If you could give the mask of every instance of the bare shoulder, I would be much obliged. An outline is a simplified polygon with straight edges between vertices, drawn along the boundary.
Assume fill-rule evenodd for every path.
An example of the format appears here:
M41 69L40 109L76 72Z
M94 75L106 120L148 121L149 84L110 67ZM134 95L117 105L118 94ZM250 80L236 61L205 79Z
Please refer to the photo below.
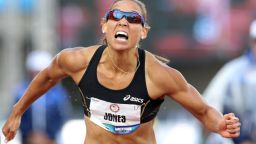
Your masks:
M148 78L149 86L153 89L159 92L159 95L170 95L179 91L187 89L188 86L186 81L182 74L176 69L171 67L164 63L158 60L152 53L148 52L146 52L146 61L145 66L147 78Z
M57 54L56 58L59 66L69 73L76 72L86 68L92 56L96 50L99 46L100 45L92 45L94 46L86 47L81 47L67 48L63 50L59 53Z

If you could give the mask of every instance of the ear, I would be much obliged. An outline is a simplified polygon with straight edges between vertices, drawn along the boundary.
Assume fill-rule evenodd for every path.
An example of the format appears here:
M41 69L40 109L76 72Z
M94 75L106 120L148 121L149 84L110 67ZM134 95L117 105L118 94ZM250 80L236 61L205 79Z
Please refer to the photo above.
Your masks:
M150 27L148 26L144 26L142 31L141 32L141 38L142 40L147 38L148 33L150 29Z
M107 28L106 23L107 22L103 19L101 22L101 27L103 35L105 33L106 33Z

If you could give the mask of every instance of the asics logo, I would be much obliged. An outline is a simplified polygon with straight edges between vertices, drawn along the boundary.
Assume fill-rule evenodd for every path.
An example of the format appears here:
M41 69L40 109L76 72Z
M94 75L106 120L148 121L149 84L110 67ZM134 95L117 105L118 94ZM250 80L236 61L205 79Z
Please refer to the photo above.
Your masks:
M123 99L125 101L129 100L131 96L130 95L126 95Z
M143 103L144 101L144 99L136 98L138 97L133 97L130 95L126 95L123 99L124 101L128 101L129 99L129 101Z

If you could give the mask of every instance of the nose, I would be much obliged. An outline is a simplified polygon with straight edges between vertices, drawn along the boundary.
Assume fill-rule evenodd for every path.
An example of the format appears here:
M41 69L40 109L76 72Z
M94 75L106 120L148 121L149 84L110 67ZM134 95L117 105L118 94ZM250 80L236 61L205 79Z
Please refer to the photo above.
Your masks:
M118 25L121 26L127 26L128 24L128 22L124 16L122 19L118 21Z

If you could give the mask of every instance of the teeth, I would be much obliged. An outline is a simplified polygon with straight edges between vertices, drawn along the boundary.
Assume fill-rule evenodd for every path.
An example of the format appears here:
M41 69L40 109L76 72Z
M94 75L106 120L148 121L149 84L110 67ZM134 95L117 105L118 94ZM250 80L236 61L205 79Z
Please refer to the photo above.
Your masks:
M127 33L122 31L118 31L116 34L116 35L120 35L118 34L128 36L128 34Z

